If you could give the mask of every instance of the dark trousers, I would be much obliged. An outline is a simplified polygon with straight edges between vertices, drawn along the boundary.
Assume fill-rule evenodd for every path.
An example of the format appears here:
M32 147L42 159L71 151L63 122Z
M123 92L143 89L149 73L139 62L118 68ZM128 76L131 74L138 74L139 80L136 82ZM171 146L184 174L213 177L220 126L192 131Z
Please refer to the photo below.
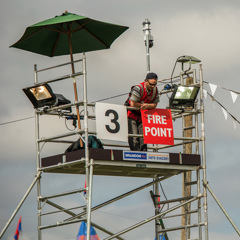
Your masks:
M134 151L147 151L147 146L148 145L144 144L144 139L141 137L129 137L128 140L130 149ZM128 133L131 134L143 134L143 131L142 122L129 118L128 119Z

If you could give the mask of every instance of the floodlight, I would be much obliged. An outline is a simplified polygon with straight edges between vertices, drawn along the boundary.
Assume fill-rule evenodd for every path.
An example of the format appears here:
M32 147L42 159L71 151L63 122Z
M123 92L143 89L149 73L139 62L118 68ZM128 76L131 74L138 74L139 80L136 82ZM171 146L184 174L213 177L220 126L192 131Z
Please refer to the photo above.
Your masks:
M169 100L169 104L170 108L179 108L194 107L194 105L197 95L199 91L199 87L195 86L190 86L176 85L174 88L173 92Z
M23 89L24 92L31 102L33 104L34 108L40 108L50 106L59 106L71 103L71 102L62 95L60 94L54 94L51 88L48 84L41 84L43 85L39 85L28 87ZM64 110L71 112L71 107L66 109Z

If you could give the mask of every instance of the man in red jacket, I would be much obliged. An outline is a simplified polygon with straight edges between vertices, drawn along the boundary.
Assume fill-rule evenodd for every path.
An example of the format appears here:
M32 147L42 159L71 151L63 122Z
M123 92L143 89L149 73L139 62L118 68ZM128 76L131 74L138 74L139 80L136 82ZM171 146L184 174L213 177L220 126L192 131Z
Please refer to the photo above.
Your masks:
M157 86L156 88L158 76L154 73L148 73L144 82L141 83L132 87L128 98L125 103L126 106L136 107L142 109L155 109L159 101L159 96ZM128 128L129 134L143 134L142 122L140 110L128 110ZM143 138L135 137L129 137L129 145L131 150L138 151L147 151L147 145L143 143Z

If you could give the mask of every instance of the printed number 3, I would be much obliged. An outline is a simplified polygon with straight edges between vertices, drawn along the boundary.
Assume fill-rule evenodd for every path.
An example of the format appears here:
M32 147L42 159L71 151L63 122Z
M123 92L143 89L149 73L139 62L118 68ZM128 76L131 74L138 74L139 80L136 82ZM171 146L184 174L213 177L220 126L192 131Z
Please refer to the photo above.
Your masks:
M106 128L108 132L112 133L116 133L119 132L120 128L120 125L118 121L117 121L119 118L119 116L117 112L111 109L110 109L106 111L105 116L108 116L108 118L110 114L113 114L113 117L115 118L111 119L111 122L115 124L115 128L113 129L108 126L110 125L105 125Z

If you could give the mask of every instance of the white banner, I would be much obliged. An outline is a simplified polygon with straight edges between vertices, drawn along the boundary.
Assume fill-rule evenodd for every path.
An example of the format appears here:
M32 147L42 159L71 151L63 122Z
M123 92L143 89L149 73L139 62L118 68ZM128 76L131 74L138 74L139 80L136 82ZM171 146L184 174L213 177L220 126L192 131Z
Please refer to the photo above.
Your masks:
M96 126L97 136L99 139L112 140L117 141L128 142L128 130L127 115L127 111L125 106L119 105L110 104L102 103L96 103Z
M227 120L227 116L228 114L226 110L222 107L223 115L224 113L225 120Z
M239 95L234 92L230 91L232 98L234 104L236 100L238 96Z
M214 96L214 94L217 88L217 85L211 84L209 83L210 88L212 93L212 96Z
M203 90L203 94L205 99L207 98L207 92L204 88Z

